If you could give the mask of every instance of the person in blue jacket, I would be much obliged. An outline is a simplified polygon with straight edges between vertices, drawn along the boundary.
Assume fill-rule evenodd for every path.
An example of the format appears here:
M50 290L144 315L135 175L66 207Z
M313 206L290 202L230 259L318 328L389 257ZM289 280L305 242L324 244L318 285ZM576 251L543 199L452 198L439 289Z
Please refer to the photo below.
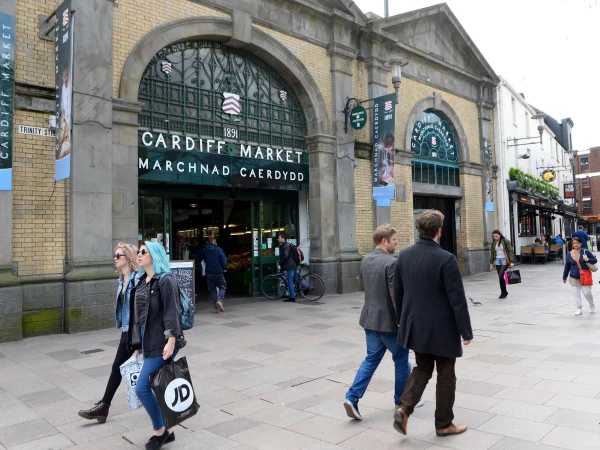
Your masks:
M567 253L563 274L563 283L569 283L573 288L573 297L576 307L575 315L582 315L582 302L581 297L582 291L589 304L590 308L590 312L595 312L595 307L592 292L592 286L581 286L580 281L580 270L589 271L588 264L596 264L597 260L593 253L583 247L582 239L575 235L572 240L573 249Z
M573 233L573 237L578 237L581 239L583 248L587 250L587 244L590 239L589 235L588 234L584 229L583 225L579 225L578 227L578 231L577 231Z
M201 257L205 262L205 271L210 297L215 313L220 313L224 312L224 301L227 285L224 276L227 266L227 259L222 249L218 247L214 236L207 237L207 245L203 248Z

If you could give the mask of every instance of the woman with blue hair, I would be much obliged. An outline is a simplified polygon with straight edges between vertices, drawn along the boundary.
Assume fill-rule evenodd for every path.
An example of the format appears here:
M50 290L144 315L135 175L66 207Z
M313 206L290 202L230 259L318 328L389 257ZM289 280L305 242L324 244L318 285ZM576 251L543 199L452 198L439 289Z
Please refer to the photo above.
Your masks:
M138 252L138 259L140 279L136 292L135 301L136 323L140 326L144 359L144 364L136 385L136 393L151 419L154 431L153 435L145 445L146 449L155 450L159 449L166 443L174 441L175 437L173 431L165 429L165 421L156 397L151 387L150 375L164 366L166 361L175 356L180 348L186 346L180 322L181 309L179 295L179 289L176 279L169 271L169 261L163 246L159 243L145 241Z

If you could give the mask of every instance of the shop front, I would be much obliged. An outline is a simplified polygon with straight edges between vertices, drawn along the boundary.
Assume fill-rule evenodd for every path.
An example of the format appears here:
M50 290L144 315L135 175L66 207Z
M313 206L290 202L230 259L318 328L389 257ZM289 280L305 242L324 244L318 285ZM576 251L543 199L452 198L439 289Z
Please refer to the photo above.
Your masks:
M248 295L260 295L260 280L266 275L274 272L279 258L278 235L285 231L291 242L302 247L305 254L309 256L308 233L308 192L309 173L305 139L307 128L303 110L291 86L274 70L253 54L210 41L194 40L165 46L148 64L140 83L139 100L144 104L138 118L139 239L163 242L171 260L188 260L190 248L196 240L201 248L209 236L214 236L228 258L226 277L230 292Z

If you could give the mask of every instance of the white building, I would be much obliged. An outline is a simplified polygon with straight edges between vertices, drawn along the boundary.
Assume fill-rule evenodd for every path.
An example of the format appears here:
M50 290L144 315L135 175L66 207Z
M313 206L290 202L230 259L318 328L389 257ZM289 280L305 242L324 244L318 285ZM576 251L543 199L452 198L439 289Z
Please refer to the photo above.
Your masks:
M549 234L553 237L559 234L570 237L575 228L576 209L573 200L564 200L564 184L573 182L571 131L574 124L571 119L563 119L560 123L529 104L523 94L519 93L502 77L497 89L495 132L495 150L497 170L498 217L500 230L513 243L516 255L521 255L521 247L533 244L536 237ZM551 183L556 189L550 196L543 192L544 185L536 183L542 180L542 174L547 168L555 171L556 179ZM518 169L517 180L511 180L511 168Z

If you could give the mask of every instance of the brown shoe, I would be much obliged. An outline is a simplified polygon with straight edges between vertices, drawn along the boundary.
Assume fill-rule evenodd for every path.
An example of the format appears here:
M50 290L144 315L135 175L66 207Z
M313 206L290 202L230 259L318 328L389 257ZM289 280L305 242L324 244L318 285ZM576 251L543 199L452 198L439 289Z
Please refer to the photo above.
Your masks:
M78 412L78 416L91 420L96 420L101 423L105 423L109 412L110 405L100 401L96 403L94 407L88 410L82 410Z
M408 434L407 433L407 427L408 415L404 409L398 406L394 414L394 421L393 425L395 430L404 435Z
M463 433L467 430L468 426L465 424L456 425L452 424L452 425L446 428L440 429L436 429L436 434L438 437L442 437L446 436L455 435Z
M218 312L224 312L224 306L223 301L217 301L216 305L217 305Z

